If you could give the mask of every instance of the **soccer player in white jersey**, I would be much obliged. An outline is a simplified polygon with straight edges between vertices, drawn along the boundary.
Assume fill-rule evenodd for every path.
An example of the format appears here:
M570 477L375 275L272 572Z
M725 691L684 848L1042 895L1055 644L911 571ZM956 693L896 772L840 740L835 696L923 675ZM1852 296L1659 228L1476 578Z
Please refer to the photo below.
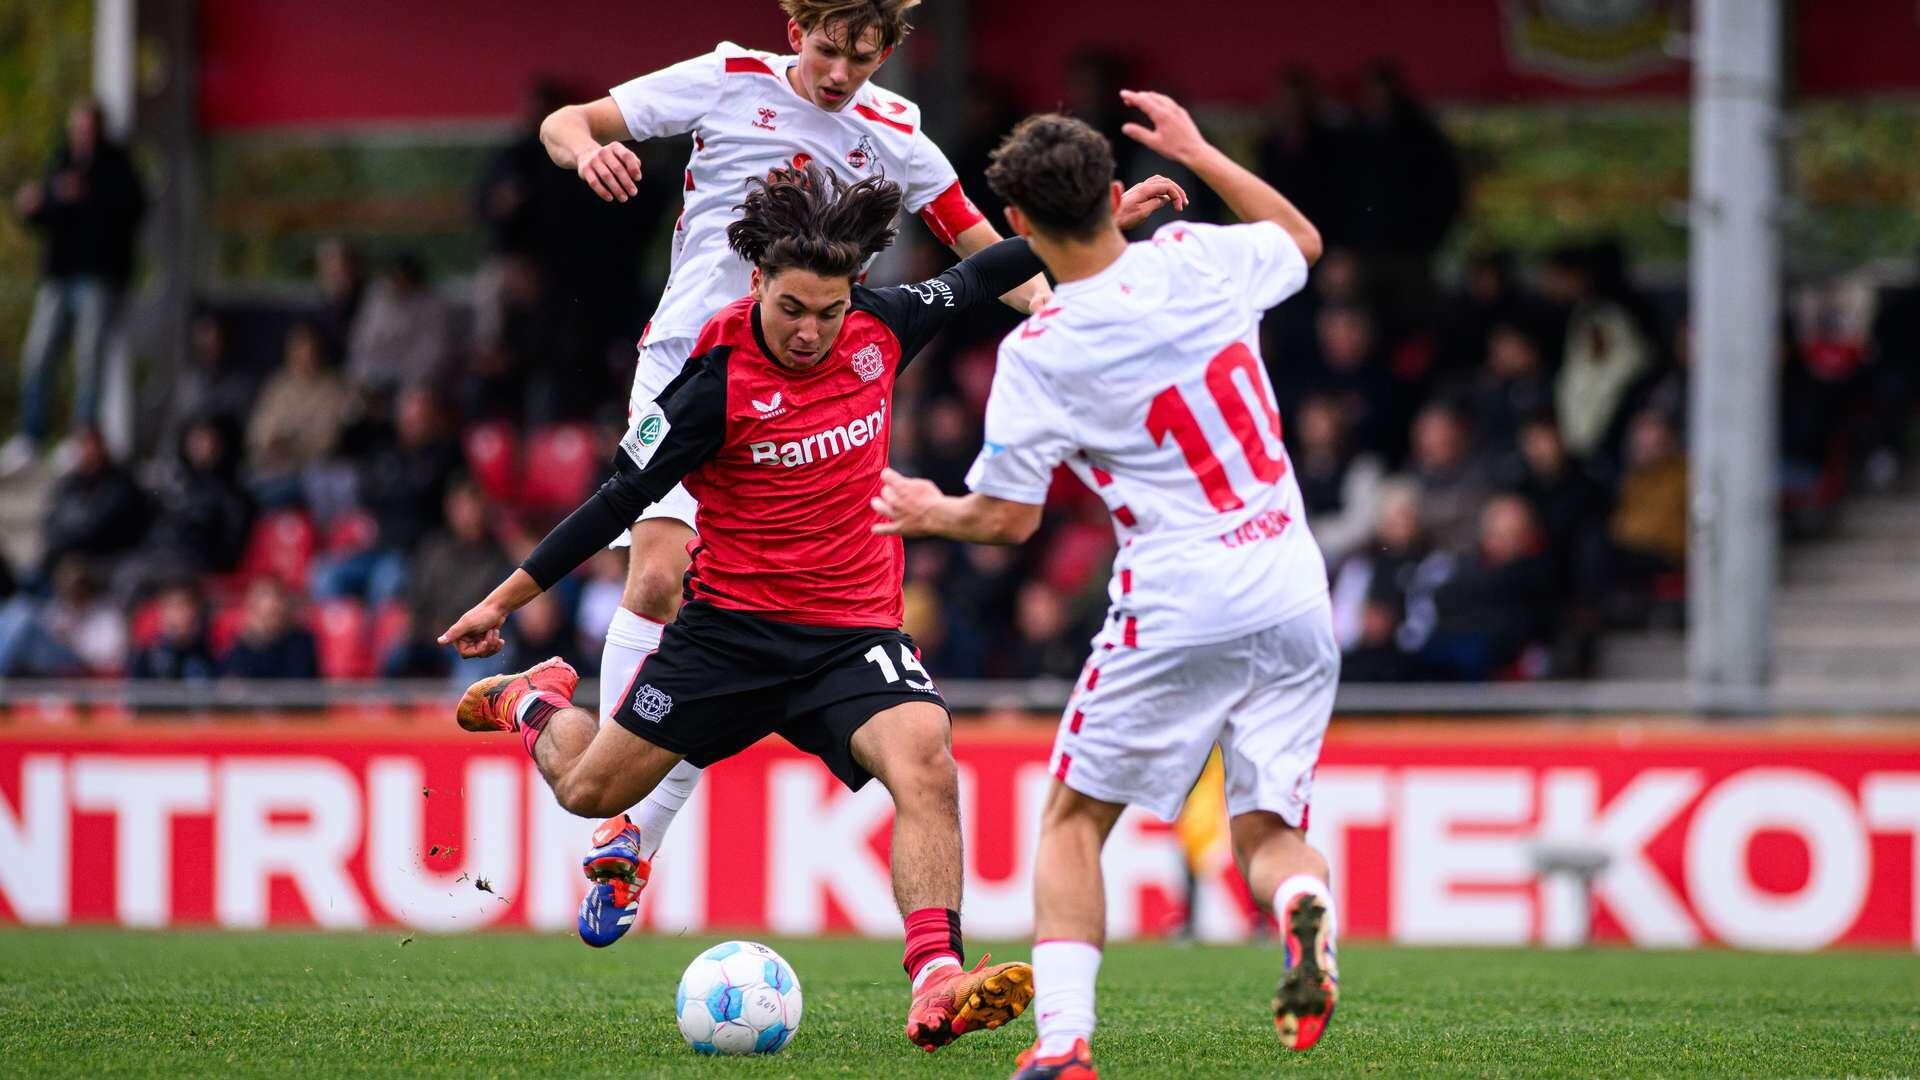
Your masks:
M1056 280L1053 297L1002 344L985 419L985 444L969 475L970 496L944 497L933 484L891 473L873 507L887 518L876 531L986 543L1019 543L1037 529L1053 470L1064 462L1101 496L1113 516L1120 546L1110 587L1111 611L1058 732L1050 763L1054 778L1035 859L1035 988L1039 1041L1020 1060L1020 1080L1091 1077L1094 986L1105 933L1100 848L1126 804L1173 819L1217 742L1223 754L1233 853L1258 902L1280 920L1287 949L1274 1011L1282 1043L1303 1050L1319 1039L1335 1003L1334 916L1326 860L1305 842L1312 777L1333 704L1340 659L1331 626L1325 565L1307 526L1258 345L1261 315L1301 289L1322 247L1317 231L1286 198L1205 141L1183 108L1162 94L1123 93L1151 122L1126 126L1128 136L1194 171L1247 223L1228 227L1175 223L1130 246L1112 220L1117 196L1111 145L1088 125L1058 115L1029 118L997 149L987 180Z
M695 145L684 175L684 211L675 227L670 276L659 306L642 335L629 413L638 413L680 372L700 330L714 314L749 291L751 267L730 250L725 234L748 190L747 182L777 168L819 163L850 183L882 173L905 189L905 209L920 216L934 236L964 258L1002 239L968 199L946 157L924 132L918 105L868 81L910 29L907 16L920 0L781 0L792 55L777 55L722 42L712 51L614 87L606 98L557 110L544 121L540 135L555 164L572 169L603 199L622 202L636 195L641 165L624 142L692 133ZM682 486L678 488L646 510L623 542L631 545L626 587L604 642L599 715L608 717L679 607L697 506ZM627 931L667 827L696 787L701 770L684 762L631 814L609 820L596 831L583 865L593 883L580 908L579 934L590 945L609 945ZM1129 211L1138 217L1185 197L1170 181L1157 177L1128 193ZM1002 299L1022 312L1046 296L1045 279L1037 277Z

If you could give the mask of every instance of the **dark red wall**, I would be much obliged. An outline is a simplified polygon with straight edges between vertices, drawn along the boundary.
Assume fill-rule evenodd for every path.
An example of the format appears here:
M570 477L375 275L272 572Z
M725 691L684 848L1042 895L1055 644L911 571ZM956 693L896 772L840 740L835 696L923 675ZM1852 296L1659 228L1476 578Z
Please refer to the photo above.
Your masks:
M523 87L536 73L557 72L595 89L703 50L722 38L769 49L783 48L785 27L773 0L538 0L411 0L401 3L366 0L201 0L203 31L202 112L209 129L499 118L516 113ZM1276 72L1296 62L1311 67L1337 90L1374 57L1398 59L1419 92L1445 100L1497 101L1684 92L1684 66L1599 91L1516 70L1508 58L1499 0L1282 2L1275 0L1111 0L1097 5L1006 0L932 0L973 6L975 64L987 75L1008 82L1036 107L1064 99L1064 61L1081 48L1104 47L1135 57L1141 79L1201 101L1259 101ZM1808 94L1920 90L1920 15L1913 0L1806 0L1794 6L1797 85Z

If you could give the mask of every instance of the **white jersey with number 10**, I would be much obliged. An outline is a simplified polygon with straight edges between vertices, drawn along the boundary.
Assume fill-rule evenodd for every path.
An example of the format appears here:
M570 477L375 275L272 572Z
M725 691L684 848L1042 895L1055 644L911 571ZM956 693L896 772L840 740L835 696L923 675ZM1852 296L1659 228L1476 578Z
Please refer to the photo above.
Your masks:
M1275 397L1258 350L1261 315L1304 287L1308 266L1294 241L1274 223L1262 222L1228 227L1175 223L1137 244L1099 275L1059 286L1051 303L1003 341L986 413L985 444L967 479L972 491L1030 505L1044 502L1054 468L1063 461L1103 499L1114 519L1120 547L1110 588L1112 615L1104 637L1110 644L1143 647L1186 646L1227 640L1279 623L1325 598L1326 566L1306 524L1302 498L1283 445Z

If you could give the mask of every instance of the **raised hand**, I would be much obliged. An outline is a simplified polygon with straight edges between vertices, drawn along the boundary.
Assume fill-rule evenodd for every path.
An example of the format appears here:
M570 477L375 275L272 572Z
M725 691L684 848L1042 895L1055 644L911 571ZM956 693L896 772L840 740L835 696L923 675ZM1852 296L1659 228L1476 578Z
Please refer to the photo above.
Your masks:
M1122 90L1120 96L1125 104L1144 113L1149 123L1128 122L1122 129L1124 134L1169 160L1183 163L1208 145L1187 110L1167 95L1154 92Z

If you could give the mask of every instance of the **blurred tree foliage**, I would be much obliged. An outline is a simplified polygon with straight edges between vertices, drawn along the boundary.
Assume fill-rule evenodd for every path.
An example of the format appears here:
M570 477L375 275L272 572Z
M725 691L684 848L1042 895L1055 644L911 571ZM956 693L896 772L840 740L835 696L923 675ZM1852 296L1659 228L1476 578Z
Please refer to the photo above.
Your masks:
M1472 177L1472 209L1455 242L1466 247L1506 247L1528 253L1605 233L1620 237L1639 261L1678 265L1686 256L1685 204L1689 193L1690 124L1686 103L1637 102L1573 107L1517 106L1450 110L1444 118ZM1784 181L1788 203L1783 251L1789 273L1822 273L1873 259L1910 256L1920 244L1920 105L1902 100L1804 101L1790 111L1793 135L1787 144Z
M67 105L91 86L91 3L38 0L0 0L0 197L4 197L4 212L0 212L0 400L10 406L17 393L17 364L38 271L38 247L35 237L12 215L12 197L21 184L38 175L60 137Z

